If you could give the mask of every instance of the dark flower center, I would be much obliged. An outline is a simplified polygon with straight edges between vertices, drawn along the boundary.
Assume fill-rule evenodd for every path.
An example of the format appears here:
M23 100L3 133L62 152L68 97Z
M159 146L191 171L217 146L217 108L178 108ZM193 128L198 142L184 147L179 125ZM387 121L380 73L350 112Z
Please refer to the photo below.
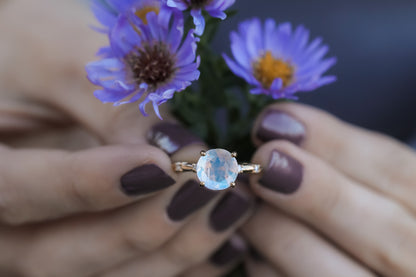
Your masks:
M138 84L145 83L154 88L164 83L170 79L174 72L174 60L168 48L163 43L158 43L153 45L146 45L127 55L126 60L132 71L134 80Z
M187 0L188 4L191 8L202 8L210 2L212 0Z

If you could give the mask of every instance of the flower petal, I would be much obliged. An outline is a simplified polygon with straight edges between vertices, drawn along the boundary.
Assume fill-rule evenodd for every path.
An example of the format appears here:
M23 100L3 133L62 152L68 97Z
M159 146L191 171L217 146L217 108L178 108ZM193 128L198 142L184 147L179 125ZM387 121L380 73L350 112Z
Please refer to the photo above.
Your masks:
M136 45L140 45L141 40L137 32L133 28L128 20L127 16L120 16L115 27L113 29L110 34L110 42L114 53L117 57L122 58L130 52Z
M205 27L205 20L202 14L202 13L201 9L192 9L191 12L196 29L195 30L195 34L199 36L200 36L203 34Z

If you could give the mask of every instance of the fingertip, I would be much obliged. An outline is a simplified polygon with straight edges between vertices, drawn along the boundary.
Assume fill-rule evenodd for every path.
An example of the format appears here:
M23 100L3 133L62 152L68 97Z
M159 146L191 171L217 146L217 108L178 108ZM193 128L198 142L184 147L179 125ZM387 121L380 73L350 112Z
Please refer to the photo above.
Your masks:
M256 119L251 135L253 143L258 146L273 140L287 140L299 146L304 141L307 132L305 123L297 115L296 110L302 109L302 105L293 103L279 103L268 106L264 109Z
M138 145L128 145L106 146L76 153L73 158L71 163L69 173L73 176L68 176L72 181L75 193L81 201L82 207L93 210L103 210L126 204L151 195L175 184L174 174L171 165L170 159L164 152L157 148L146 144L140 144Z
M262 171L260 174L252 175L250 179L250 183L251 187L255 193L262 197L270 198L270 192L274 192L278 195L290 195L295 193L299 189L303 179L303 164L295 158L300 150L298 147L287 141L279 140L281 141L272 141L267 143L259 148L253 157L253 162L261 165Z
M196 153L205 148L203 141L196 135L182 125L172 121L165 121L154 124L147 133L147 140L150 144L155 146L159 148L169 155L172 156L180 152L185 152L183 150L192 146L197 146L200 148Z

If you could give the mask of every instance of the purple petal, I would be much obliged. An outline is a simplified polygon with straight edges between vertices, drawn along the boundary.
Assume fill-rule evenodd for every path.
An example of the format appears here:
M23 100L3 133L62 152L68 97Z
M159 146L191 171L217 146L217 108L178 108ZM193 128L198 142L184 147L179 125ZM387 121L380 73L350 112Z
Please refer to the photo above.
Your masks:
M109 5L115 10L119 12L117 13L124 13L128 11L133 9L140 1L136 0L106 0Z
M116 25L113 29L110 34L110 40L111 46L116 56L122 58L132 50L136 45L140 45L141 40L137 32L134 30L126 16L120 16Z
M180 73L175 74L175 80L188 81L193 81L198 80L200 76L200 72L197 70L196 70L192 72Z
M184 10L188 9L188 5L184 2L186 1L178 0L167 0L167 6L174 8L176 8L182 11L184 11Z
M247 33L247 42L246 40L247 49L251 59L256 59L264 49L263 44L261 21L257 18L254 18L246 31Z
M197 46L195 41L196 41L193 35L193 30L190 30L186 38L181 47L177 53L177 60L176 66L179 67L186 65L194 61L195 61L196 51Z
M113 91L107 90L103 89L105 90L96 90L93 95L103 103L116 102L123 99L127 97L131 94L131 92L125 91Z
M100 23L108 28L109 28L113 27L116 23L117 19L117 15L112 11L104 4L101 1L95 0L91 2L91 9L93 13L97 19Z
M205 27L205 20L202 14L202 13L201 9L192 9L191 12L196 29L195 30L195 34L199 36L200 36L203 34Z
M103 47L102 47L97 51L96 56L99 56L105 58L110 58L114 56L112 51L111 47L107 46Z
M226 19L227 17L226 13L222 12L224 11L216 10L211 10L213 11L208 11L208 14L213 17L218 18L222 20Z
M267 91L260 87L258 87L250 89L250 93L256 95L263 94L267 94Z
M162 29L158 23L158 17L156 13L154 12L149 12L148 14L147 12L146 18L148 22L147 27L149 28L151 36L152 39L157 40L163 40L161 36Z
M241 66L245 68L249 68L250 67L252 62L247 51L245 42L243 40L236 32L232 32L230 35L231 43L231 48L233 55L235 59Z
M268 50L272 49L276 46L274 43L274 39L273 39L275 35L274 32L275 32L276 24L274 20L272 19L267 19L264 25L264 48Z
M231 70L235 74L240 77L244 79L249 83L253 83L253 81L254 77L251 76L248 71L244 69L238 65L231 59L225 54L222 55L228 66Z

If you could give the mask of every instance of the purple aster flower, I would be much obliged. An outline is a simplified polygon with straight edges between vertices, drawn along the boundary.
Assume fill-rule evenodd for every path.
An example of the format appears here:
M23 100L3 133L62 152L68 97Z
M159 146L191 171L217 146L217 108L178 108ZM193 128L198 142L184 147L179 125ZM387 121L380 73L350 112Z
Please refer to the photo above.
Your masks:
M238 32L232 32L230 36L231 40L231 48L235 61L224 54L223 56L230 69L237 75L245 80L254 87L251 91L252 94L264 94L269 95L275 99L281 98L296 99L295 93L311 91L319 87L336 81L336 76L321 76L336 63L336 58L323 59L329 49L327 45L322 45L322 39L318 38L309 43L309 31L300 26L293 30L290 23L285 23L278 25L271 19L266 20L264 27L258 18L241 22Z
M202 14L203 9L207 11L212 17L219 18L223 20L227 17L224 11L234 4L235 0L166 0L169 7L176 8L182 11L189 9L191 9L191 14L194 20L194 23L196 28L195 33L200 36L203 34L205 27L205 20Z
M104 103L112 102L116 105L134 102L141 100L139 107L141 112L146 116L145 107L147 103L152 102L156 114L160 117L158 106L172 98L175 92L184 90L193 81L199 79L199 57L196 59L196 40L192 29L183 40L183 17L181 12L175 12L158 15L154 12L149 12L146 17L148 24L144 24L134 13L127 16L121 14L110 35L111 54L98 61L88 64L86 68L89 81L103 88L94 92L96 97Z
M97 19L104 27L103 29L98 29L98 30L106 33L110 31L112 27L116 25L119 14L125 14L128 12L132 12L138 16L146 25L147 23L146 16L148 12L154 12L159 13L160 9L162 8L162 4L161 0L91 0L91 8L94 14Z

